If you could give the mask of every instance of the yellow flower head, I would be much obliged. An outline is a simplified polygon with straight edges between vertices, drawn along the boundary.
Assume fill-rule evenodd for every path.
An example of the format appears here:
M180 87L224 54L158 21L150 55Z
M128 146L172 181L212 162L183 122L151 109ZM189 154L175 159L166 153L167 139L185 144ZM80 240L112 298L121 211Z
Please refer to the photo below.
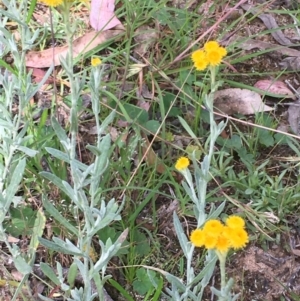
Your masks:
M230 216L226 221L226 225L224 225L218 220L211 220L207 221L202 229L197 229L192 232L190 238L191 242L197 247L203 246L207 249L215 249L215 251L220 252L226 255L230 248L238 249L246 246L249 241L248 234L244 228L245 224L244 220L237 216Z
M93 67L97 67L98 66L102 63L101 59L97 57L93 57L91 60L91 64Z
M218 42L214 41L210 41L206 43L205 42L204 49L200 49L193 52L191 57L194 64L194 67L198 70L204 70L208 65L215 66L219 65L224 57L228 54L227 53L226 49L218 44Z
M226 235L226 236L228 239L232 248L237 249L245 247L245 246L249 241L248 233L243 229L242 228L238 228L232 229L228 228L229 230Z
M245 222L241 217L237 216L231 216L227 218L225 223L228 227L233 229L238 228L244 228L245 226Z
M40 1L49 6L54 7L55 7L62 4L63 2L63 0L40 0Z
M208 62L209 62L210 65L214 66L218 66L221 62L223 57L220 53L219 51L216 50L208 52L206 57Z
M227 226L224 226L223 229L222 236L228 239L230 239L231 231L232 229Z
M194 62L194 67L195 65L196 70L202 71L203 70L208 66L208 62L206 58L206 53L202 50L197 50L193 52L191 57L193 62Z
M194 51L192 54L191 58L193 62L196 62L201 60L205 60L206 56L206 54L204 50L199 50L201 49Z
M188 158L186 157L180 157L177 161L175 165L175 168L179 171L181 171L185 169L189 166L190 162Z
M228 252L229 248L231 247L230 242L226 237L222 236L220 236L217 241L215 248L216 250L224 253Z
M206 236L205 240L204 245L206 249L214 249L216 246L218 241L218 237L207 235Z
M207 68L208 64L209 64L207 60L202 60L204 61L198 61L194 62L194 67L195 65L196 70L201 71L205 70Z
M224 226L219 220L210 220L206 222L203 228L203 231L208 235L214 237L219 237L221 234L223 230Z
M204 231L200 229L193 230L190 236L190 240L194 246L195 245L196 247L200 247L204 245L205 239L206 238L205 235Z
M207 52L215 50L220 48L220 46L218 42L216 41L208 41L210 42L206 42L204 46L204 50Z

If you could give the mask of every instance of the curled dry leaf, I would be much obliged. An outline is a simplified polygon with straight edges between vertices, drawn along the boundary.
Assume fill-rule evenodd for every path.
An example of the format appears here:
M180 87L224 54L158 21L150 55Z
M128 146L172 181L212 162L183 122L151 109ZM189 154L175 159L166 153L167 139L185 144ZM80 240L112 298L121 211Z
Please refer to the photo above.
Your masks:
M75 58L79 56L83 56L83 54L93 49L102 43L106 41L115 37L123 32L123 30L109 30L102 32L94 32L96 31L89 32L78 38L74 40L73 45L73 54ZM42 68L51 67L53 60L53 49L54 51L54 65L56 66L60 65L60 57L65 58L67 54L68 50L68 45L65 46L52 48L41 51L30 51L26 56L26 67Z
M215 93L214 106L216 112L220 112L229 115L238 114L249 115L258 112L270 111L274 109L266 105L262 101L261 96L257 93L253 91L247 89L233 88L221 90Z
M291 56L293 57L287 57L282 60L279 64L282 68L283 69L285 69L293 71L299 71L300 69L300 57L296 57Z
M290 98L295 100L296 98L293 92L289 89L285 83L281 81L267 80L260 80L253 86L265 92L267 92L272 93L274 97L283 98Z

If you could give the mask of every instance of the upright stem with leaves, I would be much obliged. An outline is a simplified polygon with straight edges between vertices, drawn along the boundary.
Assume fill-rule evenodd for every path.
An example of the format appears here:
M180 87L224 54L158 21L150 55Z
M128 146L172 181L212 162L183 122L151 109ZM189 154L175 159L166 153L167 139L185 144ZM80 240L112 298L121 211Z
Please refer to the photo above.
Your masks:
M32 48L40 33L38 30L32 33L28 25L27 1L3 0L2 2L6 9L0 9L0 31L1 57L9 53L15 63L13 67L7 65L4 72L0 71L0 121L1 125L0 130L0 207L0 240L5 243L12 257L16 268L23 277L16 290L12 300L16 300L21 290L31 271L34 263L37 246L37 236L41 235L43 231L44 217L41 211L37 212L36 222L34 225L30 245L26 253L20 250L17 244L9 242L8 238L3 225L9 213L12 203L16 208L20 201L24 201L24 197L20 195L20 184L22 180L26 165L26 156L35 156L37 152L27 147L27 143L31 138L27 133L29 120L26 119L30 100L45 82L51 71L47 72L45 78L37 85L33 85L31 81L31 74L27 73L25 61L26 52ZM6 29L8 20L15 22L21 39L17 41L12 33ZM15 115L14 109L16 103L18 106L18 111ZM39 222L39 228L36 226Z
M211 178L210 173L210 167L212 158L214 154L214 147L217 138L225 127L225 123L222 122L217 125L214 119L213 107L214 95L220 85L216 80L217 65L221 62L222 59L227 53L225 48L219 46L217 42L212 41L205 44L204 49L195 51L192 55L192 59L197 70L204 70L209 66L210 74L210 93L204 95L204 103L210 118L210 134L207 140L206 145L207 152L199 166L199 164L193 156L194 177L188 168L188 159L184 157L180 158L176 163L175 167L184 177L185 181L182 182L183 187L193 203L194 214L197 221L197 228L200 228L207 220L218 217L225 205L225 201L216 209L213 203L208 214L206 212L206 207L207 185ZM196 276L192 265L193 263L194 245L189 241L184 232L176 212L173 214L175 228L183 253L186 258L186 281L184 285L181 280L172 275L168 274L166 276L171 283L171 289L167 289L167 292L173 301L201 300L205 288L208 284L213 273L217 258L216 253L212 250L208 250L204 263L204 269ZM186 128L188 132L192 131L186 122L180 118L182 125Z
M99 241L101 252L100 258L94 263L91 257L92 240L99 230L105 227L115 220L121 220L120 212L122 208L112 199L108 202L104 201L101 195L101 177L108 165L111 145L110 134L104 134L105 128L113 121L114 113L109 114L101 124L99 118L100 108L99 103L101 96L100 92L103 67L99 66L91 68L89 81L85 72L80 78L73 72L73 38L76 24L71 26L69 18L70 1L64 0L60 7L63 15L67 37L68 53L66 59L61 58L61 63L68 77L70 84L71 107L70 114L70 139L65 130L53 116L52 125L64 149L65 153L50 148L46 149L50 154L59 160L63 160L70 165L70 172L71 184L48 172L41 173L44 177L53 182L69 197L73 207L74 217L77 221L77 228L70 224L54 207L44 195L44 205L48 212L61 222L74 234L77 241L76 245L68 240L64 241L54 236L53 242L40 237L40 242L50 249L72 255L73 261L68 275L68 279L74 279L79 271L83 281L83 287L78 289L72 287L72 283L65 284L61 265L57 263L58 276L53 275L46 264L41 265L43 272L51 279L56 279L68 296L73 296L67 300L91 300L98 295L100 300L104 300L104 283L110 276L105 274L106 268L110 258L116 254L126 237L126 231L113 243L110 238L105 242ZM89 145L85 147L94 155L94 161L87 165L79 161L76 154L77 150L78 122L78 103L82 92L87 85L90 90L92 106L97 128L97 141L95 146ZM82 220L77 220L80 215L84 216Z

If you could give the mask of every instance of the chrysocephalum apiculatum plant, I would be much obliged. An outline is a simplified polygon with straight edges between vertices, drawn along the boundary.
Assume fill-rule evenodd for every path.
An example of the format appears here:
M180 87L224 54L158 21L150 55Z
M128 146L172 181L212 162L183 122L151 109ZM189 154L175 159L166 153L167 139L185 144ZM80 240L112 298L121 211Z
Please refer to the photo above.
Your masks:
M216 140L225 127L225 123L221 122L217 125L214 119L213 107L214 94L218 89L222 82L216 81L216 75L220 64L227 53L226 49L222 47L215 41L208 41L202 49L197 50L192 53L191 58L194 64L195 70L202 71L208 68L210 77L210 93L204 96L203 102L209 114L210 120L210 134L207 141L207 153L202 161L199 165L194 156L192 160L193 168L193 174L189 169L190 162L188 158L184 157L179 158L174 167L184 176L183 187L193 203L194 214L197 221L197 228L191 234L189 240L184 232L176 212L174 212L174 223L176 232L184 255L186 259L186 277L185 281L169 274L165 276L171 282L171 287L165 290L173 301L201 300L205 288L208 284L213 273L218 258L219 259L221 272L221 282L220 289L211 286L212 292L218 297L220 301L230 301L238 299L238 295L232 295L231 288L233 284L232 278L226 282L225 264L228 251L232 248L237 249L245 246L248 241L248 235L244 227L244 223L243 219L237 216L228 217L224 226L217 218L223 210L225 205L225 200L217 209L212 203L209 214L205 209L206 203L207 185L211 178L210 173L210 166ZM203 247L207 249L205 260L201 272L196 274L192 266L193 262L194 247ZM189 127L184 120L180 119L182 124L186 127Z
M68 78L70 85L71 108L69 120L70 136L61 126L54 116L52 119L52 126L64 150L60 151L56 149L47 148L48 153L54 158L65 161L69 166L70 183L49 172L40 172L42 176L52 182L69 198L74 218L77 222L76 226L72 225L54 206L47 196L43 195L43 205L48 212L68 229L75 239L71 241L67 239L63 240L58 237L53 237L51 241L39 237L39 242L47 248L57 252L70 255L72 261L66 277L61 264L56 262L57 275L48 264L41 263L41 269L54 283L60 287L69 301L86 300L93 300L97 297L101 300L105 300L104 283L111 277L105 273L109 260L117 253L126 237L127 231L126 229L114 243L109 237L106 241L98 240L100 248L99 257L95 258L92 245L92 241L99 231L114 221L121 219L120 213L123 203L119 206L114 199L105 202L101 193L100 185L102 177L108 167L111 144L110 135L105 133L107 126L114 120L115 111L111 112L101 124L99 117L101 94L101 81L104 68L99 58L94 58L90 61L92 66L89 79L84 72L80 77L74 74L73 51L73 37L77 26L69 23L69 11L73 1L63 0L42 0L52 8L59 5L63 18L67 40L68 52L66 58L60 57L61 64ZM78 113L78 105L81 93L87 87L89 88L97 132L97 137L95 145L87 145L86 148L94 154L94 161L88 165L84 164L77 159ZM80 287L74 287L75 280L79 273L82 284ZM49 298L40 295L41 300L49 300Z

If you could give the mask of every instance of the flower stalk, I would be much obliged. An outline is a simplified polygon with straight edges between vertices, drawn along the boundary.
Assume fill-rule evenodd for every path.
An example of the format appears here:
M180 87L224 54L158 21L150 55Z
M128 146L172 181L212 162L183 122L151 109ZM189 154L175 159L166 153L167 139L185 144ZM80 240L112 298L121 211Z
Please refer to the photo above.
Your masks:
M216 76L218 71L218 67L227 53L226 49L222 47L215 41L206 42L204 47L193 52L191 56L195 69L199 71L202 71L208 68L210 76L210 93L204 95L204 103L210 117L210 135L207 140L206 145L208 151L203 160L199 166L193 156L194 178L189 170L189 160L184 157L179 158L174 167L183 175L185 180L182 185L194 204L194 211L197 222L197 229L191 232L189 246L177 216L174 212L174 222L177 235L187 261L187 281L185 289L180 300L201 300L204 289L208 284L218 257L220 263L221 277L220 291L211 286L211 291L218 296L220 301L231 301L236 300L237 296L232 296L230 292L233 282L230 278L226 283L226 258L230 248L237 249L243 248L249 241L247 233L245 229L245 222L241 217L235 216L229 217L224 224L220 221L216 219L221 212L225 205L224 201L218 208L212 207L209 215L205 212L206 206L207 185L210 179L210 167L212 158L214 154L214 148L216 140L225 127L225 123L222 122L217 125L214 119L213 102L214 104L214 94L222 83L216 81ZM191 264L191 260L193 253L195 247L203 247L207 249L207 253L203 271L197 276L195 276ZM174 298L171 300L178 300L179 292L174 289L168 293ZM199 282L192 290L193 285L196 277ZM206 274L201 278L201 273ZM171 286L175 286L174 281Z

